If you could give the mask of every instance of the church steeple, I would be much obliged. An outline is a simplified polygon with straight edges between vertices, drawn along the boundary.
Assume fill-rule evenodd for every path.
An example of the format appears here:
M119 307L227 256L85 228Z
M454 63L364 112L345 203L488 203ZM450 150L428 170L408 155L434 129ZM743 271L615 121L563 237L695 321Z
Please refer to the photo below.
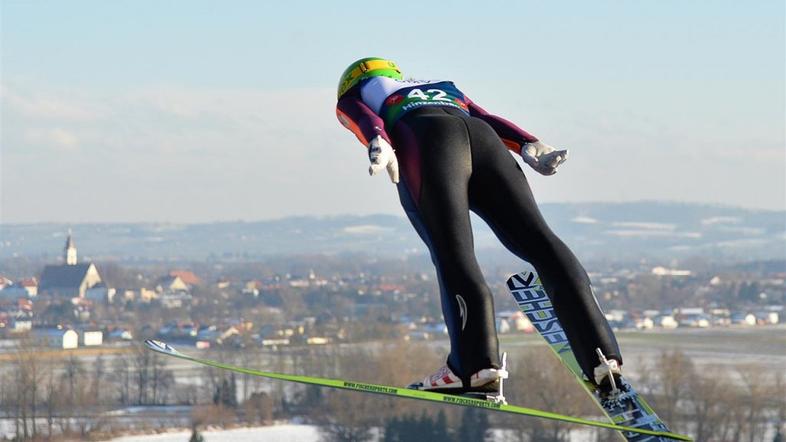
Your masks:
M69 233L67 239L64 251L65 251L65 259L66 265L77 265L77 250L72 237L72 233L69 228Z

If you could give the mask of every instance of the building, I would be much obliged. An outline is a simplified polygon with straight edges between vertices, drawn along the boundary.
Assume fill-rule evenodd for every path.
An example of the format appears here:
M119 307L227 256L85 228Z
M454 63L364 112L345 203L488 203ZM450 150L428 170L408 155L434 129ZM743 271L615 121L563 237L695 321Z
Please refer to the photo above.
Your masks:
M39 291L44 294L68 297L78 297L83 298L88 290L101 283L102 279L96 267L93 263L79 263L77 257L77 250L70 232L66 242L64 253L65 264L61 265L47 265L42 273L39 287Z
M103 332L99 330L82 330L81 342L83 346L99 346L103 344Z
M201 284L201 279L197 276L191 271L185 270L172 270L169 274L170 277L177 277L190 287L197 286Z
M63 349L74 349L78 348L79 336L76 331L68 329L33 329L33 335L35 339L42 342L51 347Z
M158 293L171 292L185 292L189 291L189 285L182 280L179 276L174 276L170 275L160 278L156 283L156 290Z
M1 275L0 276L0 291L12 285L13 281Z
M26 278L19 281L18 284L27 294L28 297L33 297L37 296L39 287L38 281L34 278Z

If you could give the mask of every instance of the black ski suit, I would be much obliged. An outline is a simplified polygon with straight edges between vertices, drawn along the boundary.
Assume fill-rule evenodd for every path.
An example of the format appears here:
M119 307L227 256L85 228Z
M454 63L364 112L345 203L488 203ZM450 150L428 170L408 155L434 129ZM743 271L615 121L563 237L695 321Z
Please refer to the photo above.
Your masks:
M599 364L595 349L600 348L607 358L623 361L614 335L594 296L587 274L573 253L550 229L539 211L524 174L508 150L511 145L538 140L510 123L489 114L461 94L459 106L435 104L416 107L382 124L385 106L376 114L364 103L360 91L362 81L338 101L338 118L364 142L377 135L388 138L395 150L401 174L398 190L401 203L412 224L429 249L439 280L441 303L451 342L451 351L447 359L448 367L468 385L470 376L481 369L500 366L493 300L475 257L469 211L474 212L487 222L500 240L512 253L533 265L539 274L581 367L589 379L593 379L593 368ZM404 97L413 87L395 92ZM390 96L385 102L400 102ZM440 83L433 83L428 86L439 87Z

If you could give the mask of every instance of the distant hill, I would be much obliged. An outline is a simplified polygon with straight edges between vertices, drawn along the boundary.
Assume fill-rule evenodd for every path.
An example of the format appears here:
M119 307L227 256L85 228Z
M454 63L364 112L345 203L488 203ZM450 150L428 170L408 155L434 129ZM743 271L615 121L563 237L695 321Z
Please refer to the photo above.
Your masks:
M132 224L0 224L0 259L17 256L54 258L61 255L68 229L72 229L81 257L114 258L121 260L156 260L251 259L280 254L310 254L356 252L389 255L422 253L426 250L405 218L390 215L297 217L251 222L224 222L201 224L136 223ZM786 212L753 210L706 205L660 202L543 204L542 210L553 229L582 257L604 258L669 257L700 256L746 260L786 258ZM500 247L491 232L478 218L474 218L476 247L481 250Z

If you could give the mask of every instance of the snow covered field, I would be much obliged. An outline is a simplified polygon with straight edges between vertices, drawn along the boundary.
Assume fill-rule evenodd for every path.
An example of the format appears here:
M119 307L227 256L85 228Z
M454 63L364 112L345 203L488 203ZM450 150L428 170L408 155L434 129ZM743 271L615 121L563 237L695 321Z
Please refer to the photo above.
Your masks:
M315 426L305 425L285 424L271 426L243 428L227 430L207 431L202 432L206 442L254 442L258 441L273 442L289 442L293 441L304 442L315 442L319 440L318 430ZM149 435L135 435L112 439L111 442L187 442L191 434L189 430L168 433Z

